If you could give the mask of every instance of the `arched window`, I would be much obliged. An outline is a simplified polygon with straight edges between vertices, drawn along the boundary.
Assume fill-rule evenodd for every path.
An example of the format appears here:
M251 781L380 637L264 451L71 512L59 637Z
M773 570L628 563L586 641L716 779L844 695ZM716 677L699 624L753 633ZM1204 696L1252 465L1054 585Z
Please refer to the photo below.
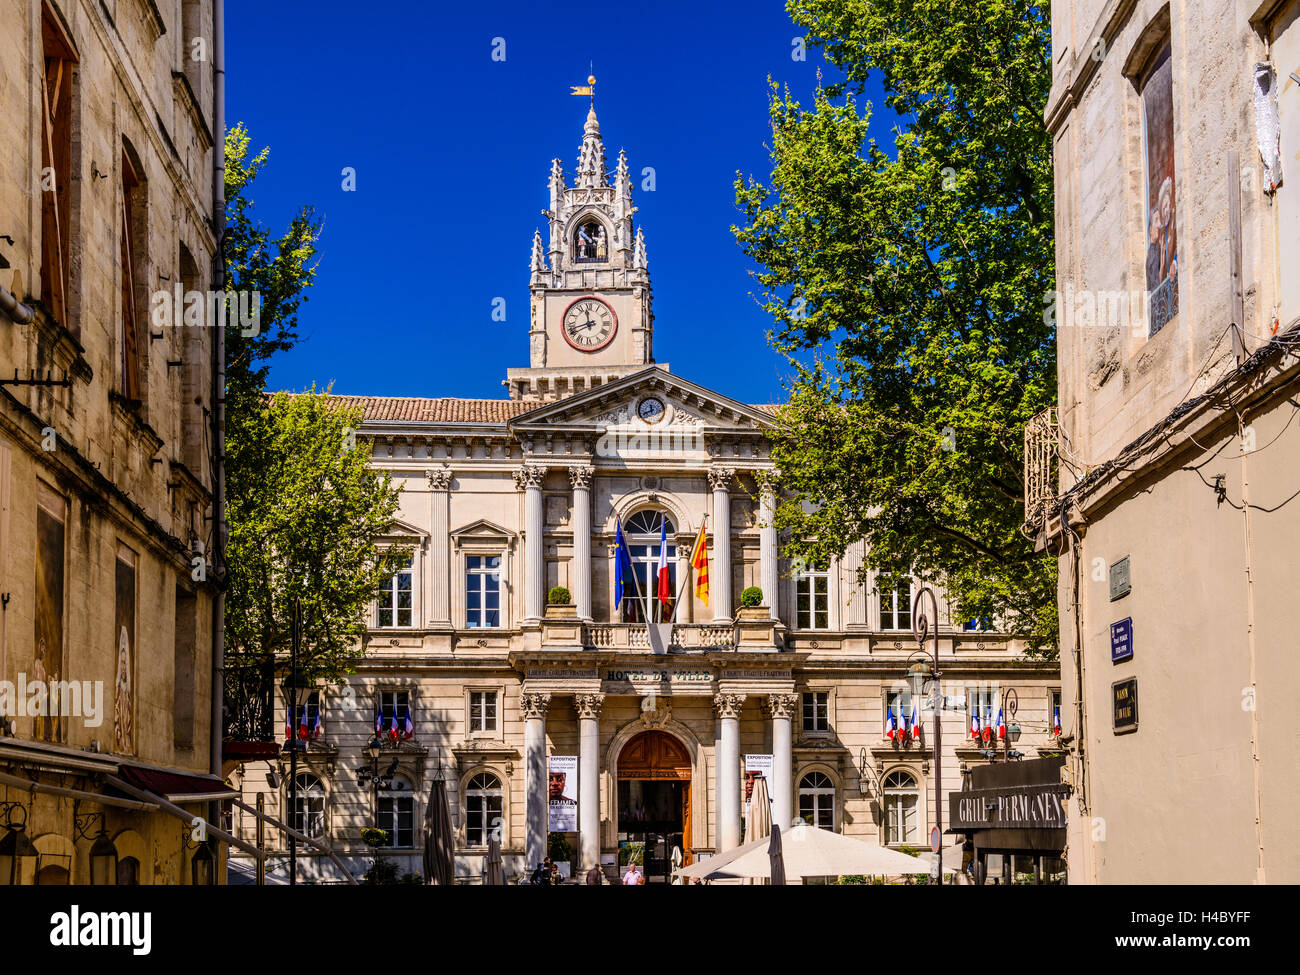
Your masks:
M799 815L805 822L816 827L835 830L835 786L830 777L822 772L815 771L807 774L801 779L799 786Z
M411 785L403 779L393 777L388 793L381 793L378 802L378 827L388 832L388 839L384 846L400 848L410 848L414 846L414 797Z
M291 810L290 826L314 839L324 834L324 816L325 794L323 785L317 777L308 773L300 773L297 777L296 801ZM288 788L286 784L286 799L288 796Z
M608 246L605 228L598 220L591 219L580 222L574 233L573 244L573 260L578 261L606 261L608 257Z
M627 579L620 608L621 621L631 623L646 623L646 612L648 607L651 622L667 622L672 620L676 591L676 547L673 541L676 529L672 521L664 513L657 510L643 510L631 515L624 524L623 528L635 575L635 582ZM659 601L657 569L662 529L666 523L668 542L666 556L670 583L667 602Z
M889 774L883 782L885 842L888 846L918 842L919 837L919 808L920 804L919 787L916 779L910 772L899 770Z
M499 778L491 773L485 772L474 775L466 784L466 846L487 846L492 830L501 824L503 813L503 789ZM499 833L498 838L504 839Z
M116 882L117 886L134 886L139 884L139 862L137 858L128 856L117 860Z

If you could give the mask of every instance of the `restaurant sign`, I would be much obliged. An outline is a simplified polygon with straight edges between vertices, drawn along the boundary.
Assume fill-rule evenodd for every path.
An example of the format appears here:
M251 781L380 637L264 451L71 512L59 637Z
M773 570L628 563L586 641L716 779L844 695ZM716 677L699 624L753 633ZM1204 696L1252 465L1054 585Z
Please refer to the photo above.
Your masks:
M969 831L994 828L1021 829L1027 828L1050 829L1064 828L1066 824L1065 801L1068 795L1068 787L1060 783L1006 787L998 789L968 790L950 794L950 818L952 830Z

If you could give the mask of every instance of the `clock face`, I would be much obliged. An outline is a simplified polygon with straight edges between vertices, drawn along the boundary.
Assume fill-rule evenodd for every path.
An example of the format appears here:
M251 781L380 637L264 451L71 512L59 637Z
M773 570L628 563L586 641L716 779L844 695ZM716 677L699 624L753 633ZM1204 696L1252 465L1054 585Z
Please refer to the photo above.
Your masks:
M562 325L564 337L570 346L582 352L593 352L606 346L613 338L617 328L617 319L612 309L601 300L593 296L585 296L574 301L565 312Z
M650 396L641 400L637 408L638 416L647 423L656 423L664 414L666 409L664 403L656 397Z

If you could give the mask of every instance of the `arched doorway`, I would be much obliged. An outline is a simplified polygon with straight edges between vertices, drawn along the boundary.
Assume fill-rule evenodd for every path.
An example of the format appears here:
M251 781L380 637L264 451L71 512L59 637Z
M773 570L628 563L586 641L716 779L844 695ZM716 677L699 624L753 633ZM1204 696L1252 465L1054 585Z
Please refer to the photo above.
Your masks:
M671 877L673 848L681 849L684 864L691 863L691 758L686 746L671 734L658 730L646 730L630 739L619 754L617 767L618 811L617 829L620 873L624 870L629 857L639 860L647 883L667 883Z

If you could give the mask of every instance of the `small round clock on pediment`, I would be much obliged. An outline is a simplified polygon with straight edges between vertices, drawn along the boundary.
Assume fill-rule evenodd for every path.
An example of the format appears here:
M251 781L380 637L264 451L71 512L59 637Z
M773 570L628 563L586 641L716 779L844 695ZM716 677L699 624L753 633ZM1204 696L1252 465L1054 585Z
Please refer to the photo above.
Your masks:
M575 300L569 305L563 316L561 326L565 340L570 346L579 351L589 353L597 351L610 343L616 334L618 323L614 310L602 300L592 295L586 295Z
M636 414L640 419L648 424L656 424L663 420L667 413L667 406L661 398L655 395L648 395L641 398L636 405Z

